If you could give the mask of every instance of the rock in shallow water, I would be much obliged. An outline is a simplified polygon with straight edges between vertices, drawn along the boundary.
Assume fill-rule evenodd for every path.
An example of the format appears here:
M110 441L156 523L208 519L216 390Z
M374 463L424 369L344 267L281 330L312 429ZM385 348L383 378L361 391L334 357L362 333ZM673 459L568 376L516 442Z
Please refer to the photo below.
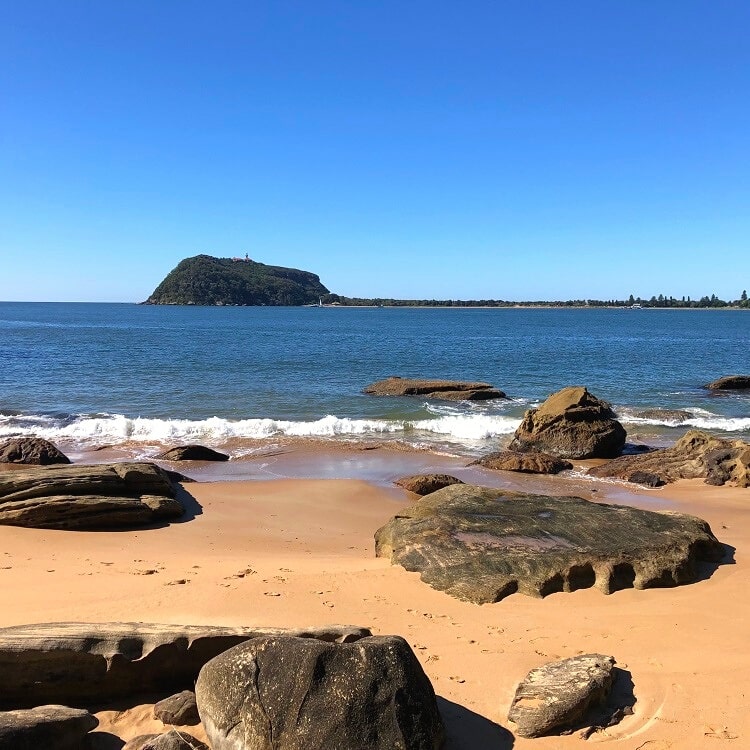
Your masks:
M396 485L401 487L412 493L422 496L429 494L450 485L457 484L462 484L461 480L453 476L445 474L427 474L425 475L414 475L401 478L395 481Z
M205 446L193 444L194 445L180 446L169 449L157 455L157 459L169 461L228 461L230 456Z
M201 718L213 750L375 750L437 750L443 743L443 727L432 686L407 643L397 635L365 638L351 644L330 644L295 638L265 638L249 641L222 654L205 665L198 678L196 692Z
M98 725L98 720L86 710L71 708L60 705L43 705L31 709L0 712L0 750L80 750L85 746L84 742L87 734Z
M536 451L522 452L508 450L491 453L475 461L471 465L478 465L495 470L537 474L556 474L562 471L573 469L573 465L569 462L558 457Z
M372 384L363 389L363 393L380 396L419 396L432 399L456 401L468 400L472 401L498 399L507 398L506 394L487 383L444 380L416 379L411 378L391 377Z
M750 375L735 375L733 376L724 376L703 386L704 388L715 391L728 390L743 390L750 389Z
M647 511L625 506L598 504L574 497L553 497L524 494L468 485L454 485L422 498L419 502L403 510L375 533L376 554L419 574L426 583L457 598L480 604L499 601L515 591L540 598L552 593L595 586L607 594L623 588L643 588L673 586L695 581L699 560L720 561L725 552L705 521L688 515Z

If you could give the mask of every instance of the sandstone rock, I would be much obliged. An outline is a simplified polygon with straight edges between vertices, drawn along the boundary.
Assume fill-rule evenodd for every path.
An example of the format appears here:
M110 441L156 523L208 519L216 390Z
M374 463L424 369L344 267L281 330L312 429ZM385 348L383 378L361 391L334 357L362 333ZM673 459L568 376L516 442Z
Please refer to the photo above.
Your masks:
M636 411L633 416L640 419L652 420L669 423L681 423L693 418L694 414L688 410L668 409L664 409L653 408Z
M196 725L200 723L200 719L198 714L196 700L194 692L190 690L186 690L157 702L154 706L154 717L166 724L183 726L184 725Z
M39 465L62 464L71 464L70 460L52 443L42 438L30 437L17 437L4 442L0 446L0 463L34 464Z
M469 465L478 465L495 470L511 471L516 472L539 474L556 474L562 471L572 469L573 465L569 462L556 456L534 451L525 452L513 451L500 451L486 455Z
M612 457L619 455L625 443L626 433L623 427L615 418L610 405L589 393L586 388L573 386L552 394L540 407L527 411L510 444L510 450L521 451L541 451L565 458L578 459Z
M371 634L366 628L340 626L303 630L286 630L274 628L242 628L131 623L46 623L0 628L0 706L18 708L48 702L83 704L92 701L100 702L144 692L191 689L203 665L218 654L250 638L289 635L327 641L353 641Z
M720 561L725 552L705 521L688 515L652 512L624 506L598 504L574 497L548 497L466 485L454 485L422 498L419 502L401 511L375 534L376 554L419 574L426 583L457 598L480 604L499 601L516 591L540 598L552 593L595 586L607 594L623 588L644 588L674 586L696 580L698 560Z
M180 517L184 512L184 506L174 496L174 489L166 473L154 464L130 462L118 464L60 466L29 469L0 473L0 524L44 528L73 529L97 529L148 524L159 520Z
M407 643L398 636L367 637L352 644L335 645L295 638L264 638L251 640L222 654L204 666L197 681L196 692L201 719L213 750L329 750L334 747L343 750L437 750L443 743L443 727L432 686Z
M229 460L229 455L217 451L205 446L199 445L188 445L186 446L180 446L169 449L156 456L157 459L169 461L185 461L189 460L196 461L225 461Z
M372 384L363 389L363 393L381 396L421 396L425 398L455 401L468 400L472 401L507 398L506 394L488 383L391 377Z
M700 431L692 430L687 433L671 448L657 450L641 455L619 457L600 466L589 469L588 474L598 477L608 477L628 480L634 473L643 472L653 474L666 483L682 479L704 478L708 484L730 484L740 487L750 487L750 444L739 440L731 441L715 437Z
M654 488L664 486L665 482L656 474L650 472L640 471L634 471L627 479L628 482Z
M508 716L509 720L516 724L516 734L529 738L542 736L563 728L584 725L586 715L595 707L600 707L607 701L613 682L615 661L613 657L599 654L587 654L547 664L532 670L518 686Z
M209 750L207 745L188 733L171 729L170 731L160 734L151 733L137 736L126 743L121 750Z
M710 390L743 390L750 389L750 375L736 375L734 376L725 376L718 379L707 384L703 387Z
M0 713L0 750L82 750L87 733L98 725L98 720L86 710L70 708L60 705L44 705L27 710L17 710Z
M395 484L417 495L426 495L450 485L463 483L458 478L445 474L427 474L425 475L414 475L401 478L395 481Z

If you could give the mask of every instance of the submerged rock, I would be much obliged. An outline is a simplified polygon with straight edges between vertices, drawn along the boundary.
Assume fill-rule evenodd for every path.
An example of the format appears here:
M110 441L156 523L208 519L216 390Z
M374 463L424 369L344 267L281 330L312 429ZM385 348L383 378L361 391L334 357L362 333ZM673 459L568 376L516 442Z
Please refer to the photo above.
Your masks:
M227 461L230 457L226 454L202 445L194 444L190 445L173 447L157 455L156 458L160 460L171 461Z
M401 487L412 493L423 496L431 493L450 485L463 483L461 480L453 476L445 474L428 474L424 475L414 475L401 478L395 481L396 485Z
M509 450L490 453L475 461L471 465L480 465L489 469L515 472L539 474L556 474L562 471L572 469L573 465L568 461L558 457L536 451L522 452Z
M596 654L586 654L544 665L531 671L518 686L508 716L509 720L516 725L516 733L523 737L532 738L542 736L564 728L582 725L591 709L603 706L609 696L614 678L615 659L611 656Z
M743 390L750 389L750 375L735 375L733 376L725 376L711 382L703 386L705 389L714 390Z
M374 383L364 388L363 393L380 396L420 396L425 398L455 401L467 400L472 401L507 398L506 394L487 383L458 381L404 378L394 376Z
M89 711L58 705L43 705L31 709L0 712L0 750L82 750L87 734L99 724L98 720Z
M375 533L376 556L389 557L392 563L420 573L424 582L457 598L481 604L496 602L516 592L536 597L595 586L606 594L628 587L643 588L675 586L696 581L698 561L720 561L725 552L705 521L688 515L647 511L625 506L597 504L575 497L548 497L466 485L453 485L423 498L417 503L403 510Z
M540 451L564 458L582 459L593 458L609 458L619 455L625 443L626 431L616 419L610 405L589 393L586 388L575 386L563 389L551 395L541 406L527 411L509 446L512 451Z
M70 459L66 456L52 443L44 439L35 437L17 437L6 441L0 445L0 463L9 463L39 465L64 464L71 464Z
M326 641L353 641L371 634L367 628L340 626L302 630L288 630L276 628L243 628L132 623L46 623L0 628L0 706L18 708L50 702L75 703L94 701L99 702L140 693L192 688L202 666L218 654L251 638L288 635Z
M294 750L395 750L437 750L442 746L444 731L432 686L406 641L397 636L367 637L351 644L330 644L295 638L258 638L231 649L207 663L201 671L195 688L201 719L213 750L249 750L279 748Z
M681 423L693 418L694 414L688 410L651 408L636 411L633 416L640 419L657 421L671 423Z
M739 440L733 441L718 438L701 431L692 430L687 433L670 448L656 450L645 454L619 457L600 466L588 469L591 476L615 478L630 481L633 475L647 473L656 477L663 483L668 483L681 479L703 478L708 484L718 485L729 484L741 487L750 487L750 444Z
M41 528L70 529L94 529L128 527L147 524L164 519L179 518L184 512L183 504L175 497L173 485L164 471L153 463L125 463L34 468L0 474L0 524Z

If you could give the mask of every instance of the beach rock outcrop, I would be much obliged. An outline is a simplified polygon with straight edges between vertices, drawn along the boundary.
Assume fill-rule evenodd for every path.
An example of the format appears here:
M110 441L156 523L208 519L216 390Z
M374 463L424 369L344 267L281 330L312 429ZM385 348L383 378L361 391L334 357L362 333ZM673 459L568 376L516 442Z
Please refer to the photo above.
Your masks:
M527 410L521 424L517 429L508 449L515 451L539 451L565 458L579 459L596 458L609 458L619 455L625 443L626 435L625 429L616 419L610 405L593 395L584 387L573 386L561 390L551 395L537 408Z
M65 464L71 464L70 459L66 456L52 443L44 439L35 437L15 437L0 444L0 463L8 463L38 465Z
M611 656L599 654L586 654L547 664L530 671L517 688L508 716L509 720L516 725L515 732L522 737L530 738L539 737L566 728L584 726L587 715L597 708L601 709L608 699L614 681L615 659Z
M183 504L175 497L174 487L165 472L154 464L130 462L113 464L53 466L0 473L0 524L41 528L70 529L95 529L128 527L147 524L166 519L179 518L184 512Z
M224 653L207 663L200 672L196 686L198 705L203 725L213 750L253 750L257 748L287 748L295 750L328 750L332 748L356 748L360 750L436 750L442 746L444 731L433 688L408 644L398 636L367 637L350 644L328 644L309 639L289 638L262 638L251 640Z
M394 376L374 383L364 388L363 393L380 396L420 396L424 398L454 401L475 401L508 398L504 392L487 383L444 380L404 378Z
M197 708L195 693L191 690L185 690L161 700L154 705L154 717L166 724L181 726L193 726L200 723L200 719Z
M450 485L457 484L462 484L461 480L453 476L445 474L426 474L424 475L413 475L401 478L395 481L396 485L401 487L412 493L422 496L429 494Z
M209 750L208 746L192 735L182 731L175 730L171 730L162 734L152 733L141 735L131 739L123 746L121 750Z
M675 423L679 424L693 418L694 414L690 411L677 409L668 409L653 408L636 411L633 416L639 419L649 420L667 423Z
M169 449L157 455L156 458L160 460L171 461L226 461L230 459L229 455L215 450L208 447L196 444L179 446Z
M99 724L98 720L89 711L58 705L44 705L25 710L14 710L0 713L0 750L82 750L87 734Z
M521 452L508 450L491 453L471 463L470 465L480 465L488 469L537 474L556 474L562 471L572 469L573 465L567 460L548 454L536 451Z
M740 487L750 487L750 444L740 440L731 441L713 436L701 431L692 430L682 436L672 448L659 449L643 454L616 458L600 466L589 469L588 473L593 476L605 478L614 478L631 481L634 474L647 473L659 478L665 484L681 479L703 478L707 484L718 485L728 484Z
M641 471L635 471L626 478L628 482L648 487L655 488L664 486L665 482L658 475L651 472Z
M99 702L145 692L192 689L202 665L222 652L249 639L270 636L291 636L329 642L350 642L370 635L369 629L344 626L289 630L274 628L243 628L132 623L45 623L0 628L0 707L20 708L52 702L79 705L92 701Z
M426 496L417 503L403 510L375 533L376 555L390 558L392 563L419 573L424 582L459 599L481 604L496 602L516 592L536 597L595 586L606 594L625 588L667 587L693 582L697 577L699 561L721 561L725 551L705 521L692 516L673 513L658 513L625 506L597 504L575 497L553 497L520 493L464 484L454 485Z
M734 375L732 376L725 376L711 382L703 386L705 389L714 390L745 390L750 389L750 375Z

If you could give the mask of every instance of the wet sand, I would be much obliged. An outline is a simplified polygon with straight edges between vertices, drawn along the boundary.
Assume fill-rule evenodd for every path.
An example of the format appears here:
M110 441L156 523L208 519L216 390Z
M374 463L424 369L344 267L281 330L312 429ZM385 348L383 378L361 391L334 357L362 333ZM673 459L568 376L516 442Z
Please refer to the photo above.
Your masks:
M399 633L410 642L439 695L451 749L575 748L584 741L577 735L529 740L514 736L506 715L516 686L528 670L551 660L593 651L614 655L620 667L632 674L636 713L587 741L605 742L624 750L750 747L750 718L746 709L750 682L750 617L748 555L750 548L750 490L709 487L695 479L657 490L634 491L623 485L572 478L529 478L454 465L455 473L473 481L489 476L498 485L692 513L706 519L719 539L735 550L726 564L706 569L703 581L673 589L627 590L608 596L592 589L535 600L516 594L497 604L480 606L457 601L423 584L417 576L374 556L373 532L415 497L389 485L391 479L426 464L445 470L452 461L421 454L359 452L369 479L307 479L316 465L327 473L343 460L314 450L310 456L279 454L272 463L274 475L298 477L187 483L188 520L158 528L118 532L69 532L0 527L0 577L5 603L0 612L0 625L62 621L132 621L289 627L336 624L368 625L376 634ZM99 713L100 730L126 738L163 727L151 718L149 704L123 711ZM180 467L185 474L207 478L213 473L237 469L230 465ZM267 470L245 464L239 472L257 477ZM361 460L345 453L345 461Z

